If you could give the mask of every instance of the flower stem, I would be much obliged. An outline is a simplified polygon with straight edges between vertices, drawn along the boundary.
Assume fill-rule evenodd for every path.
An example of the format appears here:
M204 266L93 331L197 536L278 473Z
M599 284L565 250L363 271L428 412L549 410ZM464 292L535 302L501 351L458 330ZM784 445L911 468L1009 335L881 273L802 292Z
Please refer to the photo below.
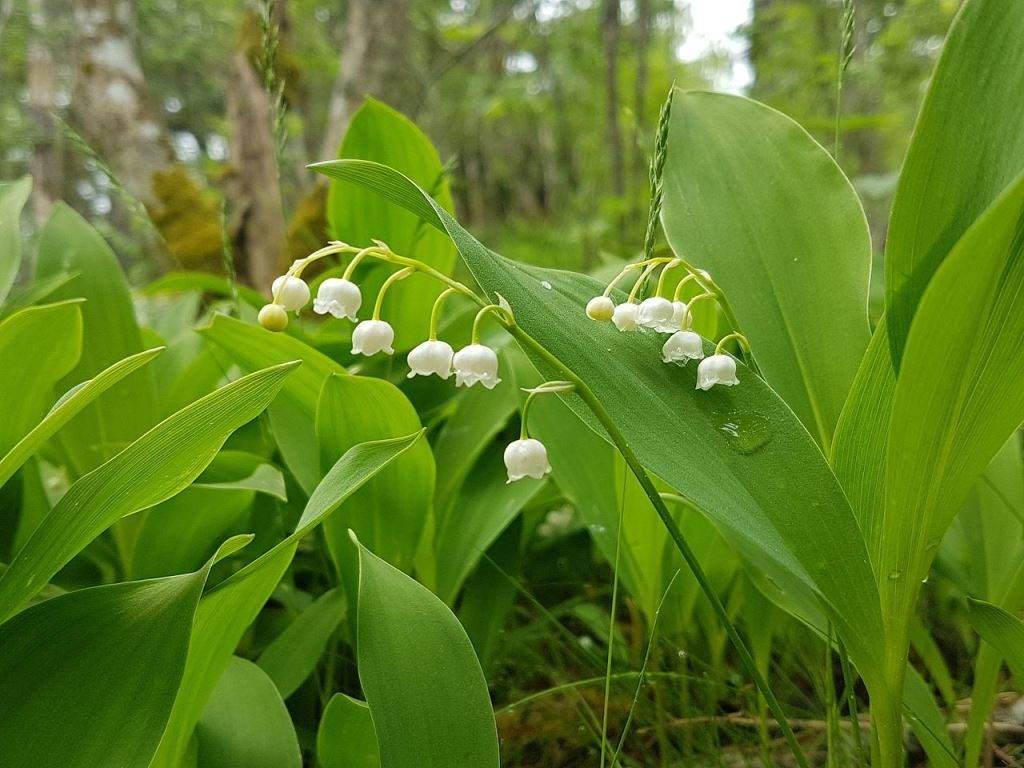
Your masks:
M438 326L441 310L448 297L458 292L456 288L450 287L442 291L434 301L431 312L428 339L432 341L437 340Z
M673 259L666 264L660 273L655 293L656 296L661 296L663 291L666 277L668 272L672 269L683 264L683 262L679 259Z
M717 298L716 294L712 292L705 292L693 298L687 303L686 308L680 321L680 325L681 329L687 329L692 322L692 310L693 306L703 300L713 299Z
M751 349L748 340L742 333L736 332L732 332L719 340L716 346L714 354L719 355L728 341L735 339L739 342L741 347L750 355L751 353Z
M693 272L689 272L676 286L673 295L673 301L680 301L682 289L690 282L698 279L699 276Z
M480 326L484 317L489 313L493 313L498 314L505 325L514 325L514 320L509 312L502 307L496 304L487 304L478 311L474 319L472 329L471 344L479 344L480 340Z
M376 321L380 319L383 302L386 293L393 284L411 275L416 271L415 267L406 267L391 274L384 282L379 290L373 312L372 319Z
M761 692L800 768L809 768L809 764L799 745L783 710L767 681L758 669L751 654L717 593L709 581L697 557L689 545L643 466L600 401L586 383L570 368L516 324L509 324L508 329L515 339L549 365L558 370L575 386L575 390L603 427L645 492L665 526L676 548L687 564L708 600L736 650L744 669Z
M633 302L641 289L644 283L649 276L658 265L657 261L652 259L647 265L634 284L628 296L627 301L631 303Z

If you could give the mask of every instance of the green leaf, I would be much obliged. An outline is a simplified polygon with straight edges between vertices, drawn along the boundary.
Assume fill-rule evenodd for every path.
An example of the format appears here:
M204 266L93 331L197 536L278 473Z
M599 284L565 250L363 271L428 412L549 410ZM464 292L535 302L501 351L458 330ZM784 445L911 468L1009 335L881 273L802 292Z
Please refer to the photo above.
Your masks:
M82 324L80 302L64 302L21 310L0 323L0 370L5 373L0 379L0 403L4 403L4 417L0 422L0 453L8 451L44 416L47 404L51 401L53 388L57 381L76 365L81 351ZM0 476L0 486L7 479Z
M358 664L360 677L377 735L382 765L392 768L450 768L454 766L499 766L497 732L486 681L467 635L446 605L423 586L377 557L357 541L360 566L358 609Z
M337 161L313 165L315 170L366 185L448 231L477 280L493 299L499 294L510 302L520 328L587 382L643 463L713 520L729 541L773 578L786 584L791 596L808 613L826 606L865 679L879 679L882 627L876 584L857 522L842 491L814 441L778 396L743 365L739 366L740 387L695 392L695 370L660 363L660 340L641 334L625 334L587 319L582 307L604 287L592 279L563 272L524 267L489 252L407 178L376 163ZM577 398L566 400L595 431L602 431Z
M1002 0L968 0L949 30L943 52L934 72L903 167L894 201L885 252L886 302L891 350L899 369L916 308L934 274L964 233L1024 168L1024 132L1019 131L1024 118L1024 93L1017 85L1024 81L1024 4Z
M151 768L177 768L189 742L193 730L216 684L242 636L262 608L291 562L299 540L315 528L357 489L422 438L422 431L402 438L358 445L346 452L326 474L311 496L293 533L212 589L203 597L196 616L185 673L170 718Z
M909 333L893 400L886 459L884 520L877 547L883 586L881 598L888 624L898 632L891 641L898 648L918 593L941 540L977 479L1024 418L1024 317L1019 304L1024 287L1024 180L1023 176L968 231L939 268L923 296Z
M332 237L359 246L371 246L373 238L383 240L398 253L419 259L446 274L451 272L456 260L456 252L448 238L422 225L416 217L361 188L341 181L333 181L328 189L327 216ZM367 99L352 118L339 151L339 157L371 160L395 167L431 192L444 210L453 211L453 205L444 170L437 153L427 137L408 118L379 101ZM409 349L427 336L431 304L444 286L424 276L414 276L394 286L389 292L384 313L396 330L395 349ZM386 267L376 266L370 284L383 279Z
M40 768L92 768L99 765L146 766L155 750L172 705L185 664L193 617L213 562L252 539L241 537L226 542L204 567L194 573L149 581L121 583L71 592L30 607L0 628L0 735L4 764Z
M236 429L259 415L280 389L285 378L297 363L290 363L266 369L233 382L166 419L114 457L76 482L38 527L0 579L0 620L5 620L15 613L65 564L91 541L117 520L169 498L189 485L214 457L228 436Z
M4 484L28 458L77 413L113 385L154 358L163 348L154 348L119 361L92 378L72 388L55 403L47 415L0 460L0 485ZM2 325L0 325L0 343L2 343Z
M345 615L346 604L344 592L333 588L322 595L300 614L262 651L257 663L273 682L283 698L288 698L310 675L324 651L330 637Z
M475 469L467 478L449 513L442 522L435 536L435 547L437 567L437 593L446 603L453 604L462 584L488 548L544 485L543 481L527 479L507 484L507 477L502 459L503 446L496 444L483 454Z
M868 340L867 293L871 259L871 242L865 216L852 186L824 148L793 120L760 103L736 96L675 90L673 97L666 169L663 224L673 251L708 271L723 291L766 379L827 450Z
M19 181L0 185L0 304L5 300L17 276L21 263L21 246L20 215L32 187L32 179L26 176Z
M1024 680L1024 623L1020 619L999 607L987 602L968 598L968 617L972 626L985 641L992 645L1007 662L1017 680Z
M430 513L434 489L434 460L429 444L423 440L358 490L324 525L324 536L350 598L350 616L355 615L356 558L347 531L352 529L387 561L402 569L410 568ZM329 466L352 446L366 441L398 437L421 429L419 417L411 404L398 388L385 380L344 374L329 376L324 383L317 410L316 433L321 466Z
M903 690L903 702L908 715L908 720L928 758L928 766L936 768L957 768L959 764L948 730L946 720L938 706L927 683L914 668L908 667Z
M130 291L115 255L101 236L82 218L66 205L57 203L40 236L37 271L40 278L68 272L75 272L75 278L51 294L54 299L85 297L82 312L84 331L80 362L62 382L65 389L94 376L118 361L145 350L135 317ZM155 424L160 416L152 371L148 368L137 375L120 381L84 408L61 432L60 439L68 452L75 472L81 476L109 459Z
M315 437L315 416L322 388L327 377L333 374L345 374L345 369L341 365L304 343L285 334L269 332L259 326L222 315L216 315L210 324L198 331L204 338L221 348L243 369L249 371L291 360L300 360L304 363L289 380L270 410L272 429L287 466L306 492L311 492L320 479L318 450Z
M196 730L198 768L300 768L302 764L300 749L293 724L279 692L265 673L251 661L233 656L212 694Z
M380 768L380 757L372 718L367 704L338 692L332 697L324 711L317 734L317 760L320 768Z

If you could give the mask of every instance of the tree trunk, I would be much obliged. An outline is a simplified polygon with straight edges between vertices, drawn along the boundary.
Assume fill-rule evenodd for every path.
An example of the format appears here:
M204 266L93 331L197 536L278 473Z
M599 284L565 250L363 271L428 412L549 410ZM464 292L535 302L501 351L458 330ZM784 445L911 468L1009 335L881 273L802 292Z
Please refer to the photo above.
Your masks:
M232 58L232 85L228 92L228 115L231 127L231 144L233 173L228 184L228 195L232 202L231 208L232 220L229 225L238 252L246 257L239 270L254 287L268 294L274 277L280 274L285 246L286 227L282 208L273 125L273 103L244 51L237 51Z
M133 3L128 0L73 0L77 62L74 92L77 122L84 137L110 166L124 187L148 207L156 203L153 181L154 174L169 165L173 159L170 142L165 129L147 102L147 86L133 43L136 22Z
M32 201L35 220L40 225L47 219L54 202L61 197L63 182L63 156L61 143L50 114L56 107L55 98L57 87L57 69L45 37L47 22L44 3L40 0L30 0L28 7L28 16L30 28L26 60L26 78L27 90L26 113L33 125L33 153L30 162L30 172L33 178Z
M407 109L413 89L408 49L410 39L409 0L349 0L338 75L331 93L327 125L321 150L322 159L332 159L336 157L341 140L353 115L367 95L379 98L399 110Z
M612 192L619 200L625 196L624 162L620 118L620 104L618 82L619 70L618 61L621 30L619 0L602 0L601 27L604 48L605 62L606 118L606 129L610 166ZM624 240L624 218L619 214L618 218L619 244Z

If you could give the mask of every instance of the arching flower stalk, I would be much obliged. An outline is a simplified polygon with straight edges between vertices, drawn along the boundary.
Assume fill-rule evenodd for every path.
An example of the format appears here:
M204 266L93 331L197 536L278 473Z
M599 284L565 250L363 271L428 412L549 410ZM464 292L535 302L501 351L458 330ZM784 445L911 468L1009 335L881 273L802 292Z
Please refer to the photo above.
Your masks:
M494 350L480 343L480 325L487 314L493 313L503 320L506 325L515 323L510 310L495 304L488 304L481 308L475 316L472 330L471 343L457 352L452 359L456 375L456 386L470 387L478 383L489 389L493 389L501 380L498 376L498 358Z
M529 411L535 397L542 394L573 391L574 385L569 381L550 381L532 389L523 390L529 393L521 415L521 425L520 438L506 446L503 457L508 475L507 484L528 477L541 480L551 470L546 449L542 442L529 436L528 427Z
M433 304L431 314L428 339L420 344L410 351L407 360L410 370L407 378L412 378L418 375L436 375L445 380L449 378L452 372L454 351L449 343L437 339L440 312L445 302L449 297L458 291L454 288L449 287L440 293Z

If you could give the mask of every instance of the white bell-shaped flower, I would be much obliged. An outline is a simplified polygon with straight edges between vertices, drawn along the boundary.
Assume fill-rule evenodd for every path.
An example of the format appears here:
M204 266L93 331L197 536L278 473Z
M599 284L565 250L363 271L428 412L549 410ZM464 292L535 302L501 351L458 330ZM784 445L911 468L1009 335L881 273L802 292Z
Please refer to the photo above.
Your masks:
M394 353L392 346L394 339L394 330L389 323L379 320L369 320L358 323L355 328L352 335L352 353L370 356L382 351L389 355Z
M602 295L592 298L586 306L586 313L589 318L598 321L607 321L612 319L614 313L615 307L614 303L610 297Z
M321 315L329 313L336 318L346 318L357 323L357 312L362 302L362 296L359 287L349 280L338 278L327 278L320 285L313 306L314 312Z
M707 391L717 384L725 386L733 386L739 383L736 374L736 362L731 356L724 354L716 354L705 358L699 363L696 388Z
M697 333L687 330L678 330L663 345L662 354L664 363L685 363L690 360L698 360L704 358L703 343L701 338Z
M666 298L658 296L653 296L642 301L639 306L639 325L655 329L670 327L673 315L673 303Z
M692 323L692 313L688 312L688 307L684 301L673 301L673 312L671 324L671 331L665 332L674 332L678 330L688 330Z
M278 332L282 331L287 327L288 321L287 313L281 305L273 303L269 303L262 307L258 314L258 321L261 326L266 329L273 332Z
M453 349L448 343L438 340L428 340L423 342L410 351L407 360L410 370L408 377L436 375L443 379L447 380L452 373L453 357Z
M526 477L540 479L551 470L545 446L538 440L530 438L525 438L514 441L507 446L504 452L504 461L508 474L508 484Z
M487 389L493 389L501 380L497 377L498 367L498 359L495 351L481 344L471 344L454 353L453 364L456 375L456 385L469 387L479 382Z
M272 294L275 298L276 303L283 307L287 311L296 311L302 308L310 299L310 290L308 284L299 277L283 275L274 280L272 286Z
M639 305L632 302L625 302L615 306L611 320L619 331L627 331L636 330L639 326Z

